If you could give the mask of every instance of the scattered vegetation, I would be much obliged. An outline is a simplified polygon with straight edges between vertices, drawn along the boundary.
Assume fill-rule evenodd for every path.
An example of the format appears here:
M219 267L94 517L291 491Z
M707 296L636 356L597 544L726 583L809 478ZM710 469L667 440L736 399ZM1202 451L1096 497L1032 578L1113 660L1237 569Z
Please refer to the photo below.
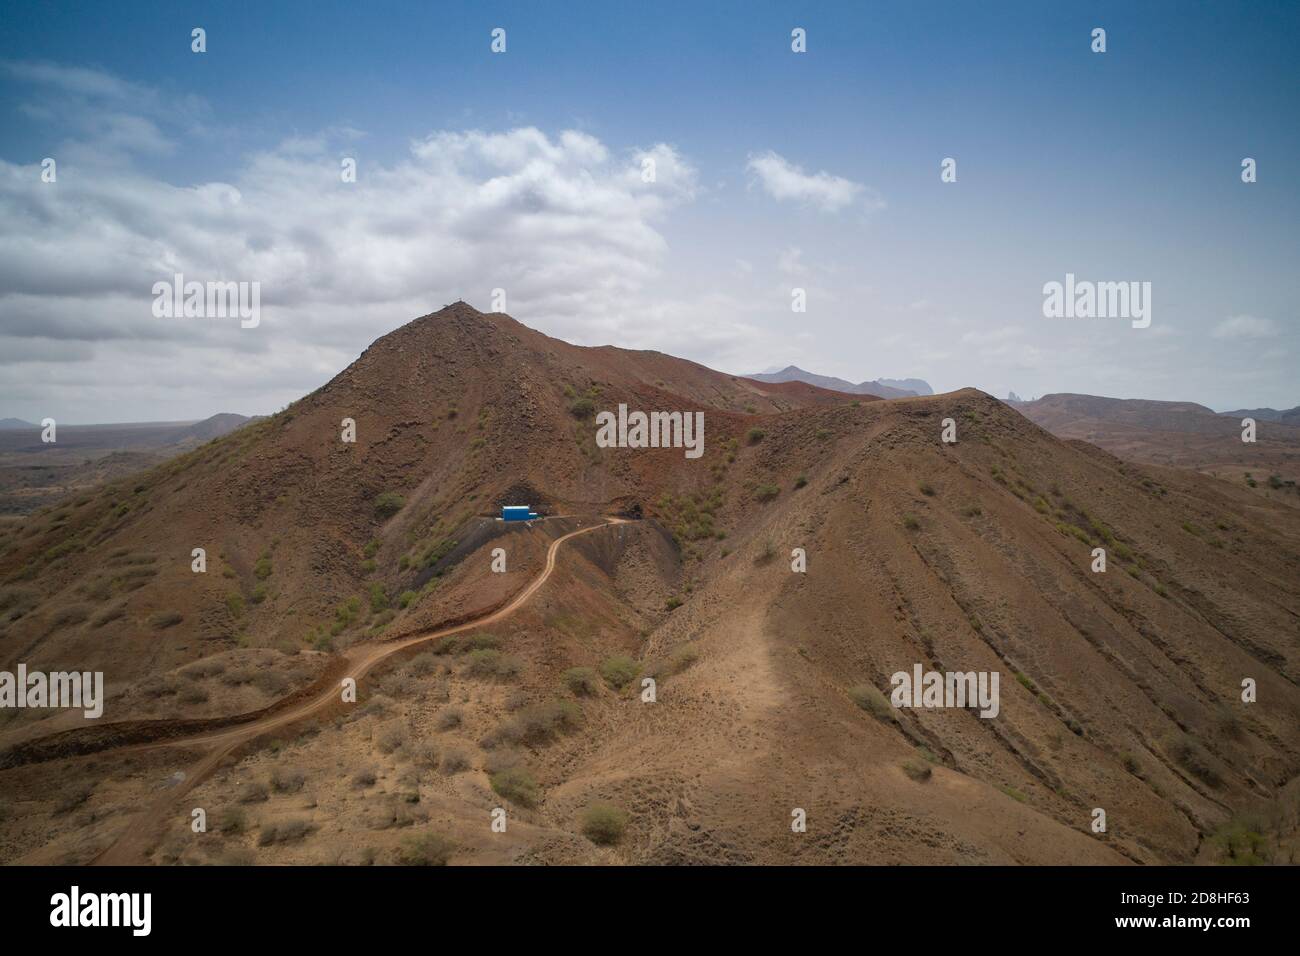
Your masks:
M441 835L432 833L425 833L406 839L397 852L397 863L406 866L445 866L457 848L454 843Z
M853 687L849 690L849 696L858 707L867 712L877 719L883 721L891 721L895 719L894 709L883 693L874 686L867 684L861 684Z
M604 846L614 845L622 839L628 822L628 814L620 808L605 802L599 802L590 806L583 814L582 825L582 833L594 843Z
M902 763L901 767L910 779L919 782L924 782L930 779L932 775L932 768L928 763L920 759L908 759Z
M595 696L599 690L598 676L593 668L587 667L575 667L567 670L561 675L561 680L570 692L579 697L588 697Z
M608 658L600 664L600 674L610 686L616 689L621 689L637 677L640 672L640 668L637 662L626 656L616 655Z
M506 799L528 808L535 807L540 800L540 788L530 772L521 766L516 765L504 768L490 775L489 781L493 791Z
M386 491L377 496L374 502L374 511L377 518L386 519L398 513L405 506L405 498L400 494L393 491Z

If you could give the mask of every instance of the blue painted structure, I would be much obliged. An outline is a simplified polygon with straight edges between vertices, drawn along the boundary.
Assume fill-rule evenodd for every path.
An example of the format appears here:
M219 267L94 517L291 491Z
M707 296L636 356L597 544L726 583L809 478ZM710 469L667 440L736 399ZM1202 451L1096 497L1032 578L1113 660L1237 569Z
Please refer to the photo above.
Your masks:
M501 517L503 521L515 521L537 519L538 514L531 512L530 506L503 506Z

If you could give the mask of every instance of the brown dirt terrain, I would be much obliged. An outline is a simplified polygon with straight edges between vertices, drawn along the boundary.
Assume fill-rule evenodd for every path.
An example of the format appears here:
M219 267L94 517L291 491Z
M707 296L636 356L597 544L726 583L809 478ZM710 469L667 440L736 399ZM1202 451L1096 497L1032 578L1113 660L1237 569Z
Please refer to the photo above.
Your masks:
M111 694L98 723L54 711L8 711L0 730L0 859L9 862L358 863L1090 863L1291 862L1295 853L1300 711L1300 521L1294 508L1242 485L1124 462L1086 443L1060 440L979 391L879 402L795 383L760 384L657 353L578 348L460 303L385 335L329 384L284 410L134 478L10 525L0 537L0 668L104 670ZM893 672L925 669L1000 672L1001 714L877 707ZM688 461L680 449L597 449L592 415L621 402L634 409L706 412L705 455ZM78 746L117 722L218 720L264 708L276 717L152 745ZM276 702L346 668L365 662L357 703L303 711ZM572 517L510 528L486 516L514 501ZM384 651L450 621L478 622L404 654ZM598 515L639 513L645 520L593 527ZM207 548L207 573L191 571L192 548ZM1242 678L1257 682L1258 702L1240 701ZM357 442L339 441L343 418L356 420ZM957 444L939 441L944 418L956 421ZM1090 570L1094 547L1107 549L1106 573ZM207 833L191 831L191 809L207 812ZM1091 832L1093 808L1106 810L1107 833ZM507 573L492 573L493 548L506 550ZM792 549L805 549L807 573L791 571ZM520 601L552 556L550 578ZM506 810L506 832L492 830L493 809ZM791 831L794 811L806 811L807 832ZM580 520L591 530L553 547Z
M1242 442L1241 418L1218 414L1195 403L1115 399L1073 394L1054 394L1029 402L1010 403L1022 414L1061 438L1084 440L1123 459L1151 465L1194 470L1252 487L1260 496L1300 508L1300 428L1294 423L1256 419L1256 442Z

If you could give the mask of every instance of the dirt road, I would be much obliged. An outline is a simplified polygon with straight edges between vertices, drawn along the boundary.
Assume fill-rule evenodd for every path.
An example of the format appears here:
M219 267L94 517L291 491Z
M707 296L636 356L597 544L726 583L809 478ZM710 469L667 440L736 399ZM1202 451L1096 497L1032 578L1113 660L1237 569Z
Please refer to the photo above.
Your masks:
M339 702L342 694L341 681L350 678L359 683L366 674L382 661L414 646L494 623L507 617L532 598L553 573L559 548L565 541L604 527L624 523L625 519L610 517L563 535L549 545L544 570L506 605L478 619L385 644L355 646L344 653L349 663L339 679L340 684L324 688L319 695L255 721L212 732L126 748L132 750L182 746L186 747L211 746L211 750L189 769L181 782L165 791L141 810L118 838L92 862L97 865L127 865L144 864L171 807L217 768L226 757L239 746L271 731L294 724Z

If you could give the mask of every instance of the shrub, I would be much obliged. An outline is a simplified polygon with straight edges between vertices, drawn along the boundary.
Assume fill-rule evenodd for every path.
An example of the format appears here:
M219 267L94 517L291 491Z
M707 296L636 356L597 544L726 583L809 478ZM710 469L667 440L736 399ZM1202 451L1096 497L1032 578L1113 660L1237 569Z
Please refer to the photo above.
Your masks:
M384 754L390 754L406 743L407 737L405 729L400 726L393 726L384 730L377 739L378 749Z
M621 689L636 677L640 671L639 665L629 657L617 655L606 659L600 666L600 674L612 688Z
M918 487L921 493L926 496L934 496L936 493L934 487L927 482L921 482Z
M761 428L753 427L747 433L747 442L751 445L757 444L759 442L765 437L765 433Z
M251 681L258 689L271 696L277 696L284 693L289 688L289 679L280 671L263 669L255 672Z
M267 801L269 794L267 786L263 783L254 781L247 784L240 790L237 796L238 802L244 804Z
M803 488L808 484L805 474L801 474L795 478L793 488L798 489Z
M1222 779L1213 766L1206 751L1188 735L1179 733L1171 739L1167 745L1171 757L1193 776L1212 788L1219 788L1222 784Z
M765 483L757 486L753 494L755 499L760 502L766 502L771 500L778 496L780 491L779 487L771 483Z
M924 782L930 779L932 773L932 769L929 764L922 760L916 759L909 759L901 765L905 773L913 780L919 782Z
M405 609L409 607L418 597L418 592L411 590L406 590L400 595L399 602L400 608Z
M409 672L416 677L424 677L435 672L439 666L436 656L426 650L412 658L408 665Z
M589 807L583 815L582 831L593 843L606 846L615 844L621 840L628 822L628 814L623 810L609 803L599 802Z
M277 793L295 793L301 791L305 785L306 777L302 770L277 768L272 771L270 782L271 786Z
M352 782L354 786L364 789L374 786L377 781L377 773L371 766L357 771L352 778Z
M590 398L584 397L580 397L570 404L569 411L574 417L581 420L585 420L592 416L595 410L595 404Z
M453 749L444 753L439 767L441 774L452 775L467 770L470 766L470 757L465 751L458 749Z
M525 707L500 729L499 735L506 740L536 746L547 744L559 735L576 729L580 721L581 711L573 701L556 699Z
M536 806L540 798L540 789L530 772L520 766L508 767L490 775L489 780L492 789L502 797L525 807L531 808Z
M389 600L384 586L379 581L371 584L369 591L370 608L372 613L377 613L387 608L389 604Z
M228 807L223 810L217 821L217 828L219 832L230 835L238 835L245 832L247 823L245 811L238 807Z
M397 852L397 863L406 866L445 866L454 852L456 847L452 841L438 834L426 833L406 839Z
M177 698L180 703L191 705L206 703L209 699L209 694L207 690L201 687L195 686L189 686L180 691Z
M457 708L446 708L439 713L435 723L438 730L445 731L457 728L461 725L463 718L462 712Z
M857 706L879 720L886 721L894 719L894 710L890 703L883 693L873 686L868 684L859 684L849 690L849 695Z
M263 825L259 834L258 846L266 846L295 841L304 838L314 827L309 821L299 818L295 818L275 823L269 823Z
M183 619L183 615L175 611L165 611L156 613L150 617L150 624L156 629L160 630L172 627L180 623Z
M374 501L374 512L377 517L384 519L391 517L397 513L404 507L405 503L403 496L396 492L388 491L378 495Z
M272 573L272 564L269 555L262 555L255 563L253 568L255 576L260 580L266 580Z
M679 597L673 596L668 599L665 604L666 610L670 611L674 610L683 603Z
M920 521L914 516L909 514L904 516L902 520L903 526L908 530L918 530L920 527Z
M493 648L479 648L468 653L465 671L466 676L478 678L491 678L507 680L517 677L522 669L522 663L515 657L503 654Z
M587 697L593 696L599 691L598 677L595 671L589 667L575 667L567 670L561 675L561 679L570 692L576 696Z

